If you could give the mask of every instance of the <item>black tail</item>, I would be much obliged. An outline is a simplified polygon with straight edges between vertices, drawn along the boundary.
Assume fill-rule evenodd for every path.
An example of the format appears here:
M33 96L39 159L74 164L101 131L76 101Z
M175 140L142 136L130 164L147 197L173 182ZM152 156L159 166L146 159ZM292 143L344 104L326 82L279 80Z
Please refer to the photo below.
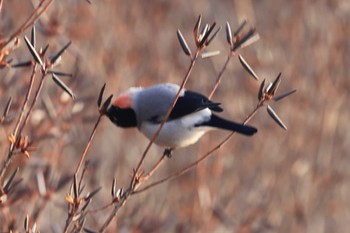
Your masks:
M227 130L234 131L241 134L245 135L250 136L256 133L257 131L258 130L254 127L237 123L232 121L228 121L213 114L212 113L211 120L203 123L199 125L208 126L210 126L218 128Z

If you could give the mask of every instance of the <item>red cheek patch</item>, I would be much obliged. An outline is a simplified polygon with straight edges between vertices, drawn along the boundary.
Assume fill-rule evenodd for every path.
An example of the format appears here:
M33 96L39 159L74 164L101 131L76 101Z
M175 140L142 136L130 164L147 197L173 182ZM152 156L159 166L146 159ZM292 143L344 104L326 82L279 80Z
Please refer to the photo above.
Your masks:
M125 109L128 108L132 108L132 103L131 94L129 93L124 93L120 95L115 101L113 105L118 107L121 108Z

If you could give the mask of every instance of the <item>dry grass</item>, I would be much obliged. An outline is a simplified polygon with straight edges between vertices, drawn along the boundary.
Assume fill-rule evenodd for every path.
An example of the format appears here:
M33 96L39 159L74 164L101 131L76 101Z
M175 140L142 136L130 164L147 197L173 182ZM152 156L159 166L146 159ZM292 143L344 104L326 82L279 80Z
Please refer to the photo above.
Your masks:
M282 81L279 91L297 88L297 93L279 103L270 103L289 129L285 132L275 124L264 110L259 112L250 123L259 128L259 133L252 138L236 136L204 163L182 176L130 198L107 228L108 232L124 231L157 232L346 232L349 227L349 160L350 128L348 123L350 109L346 103L349 97L350 82L348 78L350 24L350 5L346 0L324 1L290 1L281 3L277 1L153 1L93 1L91 5L82 0L54 1L36 24L38 47L50 43L49 54L57 52L71 39L72 44L63 56L59 70L72 73L73 77L60 78L75 92L76 98L73 102L49 77L23 131L36 149L30 152L30 159L16 153L5 175L6 179L19 166L14 182L23 179L8 196L8 201L0 207L0 231L8 232L10 228L23 233L23 223L28 214L31 226L34 221L41 232L63 232L67 217L67 196L73 174L99 114L96 104L100 88L106 81L106 94L112 93L116 95L130 86L168 82L181 83L190 62L177 42L176 29L180 29L192 49L195 45L191 40L193 26L200 13L207 23L215 21L223 27L228 20L234 29L246 17L257 29L261 38L259 42L240 51L259 76L271 81L282 71ZM84 174L85 194L101 187L89 207L90 212L112 202L110 193L113 177L117 178L117 187L128 187L132 170L137 164L149 141L135 130L123 130L115 127L103 117L86 157L89 162ZM256 96L259 86L242 68L236 56L229 63L221 84L212 99L220 101L226 110L223 116L242 121L254 108L257 102ZM207 50L221 50L220 56L197 61L188 83L188 88L209 94L226 59L228 47L223 29ZM30 81L31 67L14 69L6 68L0 69L0 110L4 109L11 95L12 103L9 115L19 113ZM212 132L195 145L175 151L173 157L165 162L152 177L150 183L179 170L205 153L226 136L225 132ZM23 23L33 10L30 0L3 1L0 13L0 37L6 39ZM12 133L16 123L15 119L9 123L0 125L0 162L6 158L9 146L8 136ZM23 39L24 34L30 38L30 28L19 35L21 42L6 58L13 58L12 64L32 58ZM99 229L110 212L111 208L87 214L85 226L95 230ZM143 166L146 171L162 156L162 148L153 145ZM47 191L41 196L37 184L43 176L45 180ZM40 74L34 84L34 91L39 84Z

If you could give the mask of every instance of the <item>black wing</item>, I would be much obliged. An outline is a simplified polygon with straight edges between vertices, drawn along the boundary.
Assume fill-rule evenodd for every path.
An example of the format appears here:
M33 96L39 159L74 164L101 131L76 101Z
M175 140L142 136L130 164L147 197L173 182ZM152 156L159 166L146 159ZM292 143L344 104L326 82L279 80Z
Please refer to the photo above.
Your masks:
M211 101L205 96L201 94L191 91L186 90L184 93L184 96L179 97L179 98L176 104L169 117L169 120L178 118L207 108L211 109L213 111L218 112L222 112L223 110L220 106L219 108L220 103L215 103Z

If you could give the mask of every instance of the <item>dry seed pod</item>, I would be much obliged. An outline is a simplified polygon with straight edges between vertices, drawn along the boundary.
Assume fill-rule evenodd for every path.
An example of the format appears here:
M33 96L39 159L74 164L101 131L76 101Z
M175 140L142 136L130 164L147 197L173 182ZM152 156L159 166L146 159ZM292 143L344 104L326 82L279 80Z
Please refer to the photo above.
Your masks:
M271 81L265 88L264 92L268 94L268 93L272 86L272 85Z
M102 101L104 92L106 85L106 83L104 83L104 84L100 91L98 99L98 107L100 108Z
M256 32L255 28L253 28L249 30L247 34L243 35L240 39L239 36L237 42L236 40L232 49L232 51L235 51L240 48L248 46L250 44L252 44L251 39L252 37L253 39ZM256 40L257 39L253 40L256 41Z
M35 26L33 26L31 32L31 43L34 48L37 46L35 46L36 44L36 39Z
M27 46L35 61L40 64L41 67L44 67L44 65L40 57L33 46L32 45L31 43L25 35L24 38L24 39Z
M256 80L258 81L259 79L255 72L253 70L241 55L239 55L239 60L244 69Z
M272 96L274 95L278 88L280 84L281 80L281 73L279 73L277 77L273 83L272 84L267 91L268 94Z
M197 42L201 42L204 37L209 30L210 26L209 24L206 24L202 30L200 34L197 38L199 41Z
M123 194L123 188L119 188L116 193L116 197L120 198Z
M37 228L36 222L34 222L33 226L32 224L31 232L35 233Z
M203 59L206 58L210 58L216 56L220 54L220 51L218 50L214 51L208 52L205 53L202 53L201 56Z
M89 206L92 201L91 197L90 199L87 200L83 206L81 210L84 211L85 211L88 206Z
M205 28L205 34L204 32L203 37L201 36L202 37L200 42L198 46L199 48L203 48L205 44L206 46L208 43L208 38L215 27L216 26L216 22L215 22L210 26Z
M191 54L192 54L190 49L187 44L186 41L183 36L180 30L178 28L177 33L178 39L183 50L186 55L191 56Z
M65 84L64 83L60 78L53 73L52 72L52 77L55 83L61 88L74 100L75 98L75 96L72 90Z
M72 77L73 75L74 74L58 71L49 69L47 72L47 73L52 74L54 74L58 76L63 76Z
M79 190L78 185L77 176L75 173L74 176L73 189L74 199L77 199L79 196L79 192L78 188Z
M26 217L24 221L24 230L27 232L29 232L29 217L27 214Z
M226 37L227 41L231 48L232 48L233 44L232 34L231 29L229 22L226 22Z
M267 111L268 113L275 122L281 127L286 130L287 130L287 127L286 126L274 111L268 104L267 109Z
M45 47L40 49L40 52L41 56L44 56L46 53L49 47L49 45L48 43Z
M261 83L258 94L258 99L259 101L263 100L264 96L264 90L265 82L265 78Z
M234 37L237 37L239 33L240 33L247 23L249 21L245 20L240 24L240 25L236 31L235 30Z
M113 97L113 95L110 95L103 104L101 110L104 112L102 113L106 113L103 111L107 111L107 109L110 104Z
M112 197L115 197L116 193L116 184L117 186L116 181L117 183L116 178L114 178L112 182L112 186L111 193Z
M273 97L273 100L278 101L296 92L296 89L294 89L289 91L288 91Z
M36 175L38 189L40 196L44 197L47 193L47 191L44 177L42 172L40 171L41 172L37 172Z
M12 68L16 68L25 67L31 66L33 64L32 61L29 60L29 61L20 62L16 64L11 65Z
M19 170L18 166L11 175L10 177L3 187L3 191L6 193L8 193L10 191L11 187L10 187L16 175Z
M63 48L54 55L49 58L49 59L51 63L51 64L55 64L61 56L66 49L71 45L71 41L69 41Z
M249 38L243 43L241 44L240 48L243 48L248 46L254 43L260 39L260 35L256 33L256 34L253 35Z
M11 106L12 101L12 97L10 97L5 107L3 115L3 118L7 118L5 117L7 116Z
M208 40L206 43L206 46L208 46L211 42L221 30L223 28L220 26Z
M195 41L197 41L198 36L198 32L201 24L201 20L202 18L200 14L194 27L194 28L193 32Z
M99 187L93 191L90 193L89 193L85 196L85 200L91 199L91 198L99 192L102 188L103 187Z

